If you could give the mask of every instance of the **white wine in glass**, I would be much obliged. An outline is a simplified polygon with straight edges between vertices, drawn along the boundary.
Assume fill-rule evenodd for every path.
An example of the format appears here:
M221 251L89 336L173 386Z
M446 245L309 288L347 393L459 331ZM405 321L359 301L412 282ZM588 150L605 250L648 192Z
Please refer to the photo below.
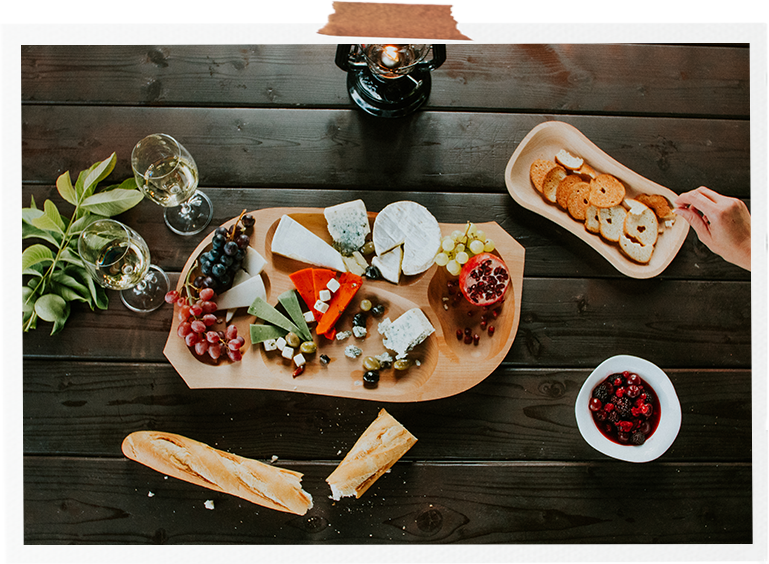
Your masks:
M102 219L89 224L81 233L78 240L78 252L88 271L97 283L106 288L120 290L121 299L128 309L139 312L153 311L163 304L165 295L170 286L167 275L158 267L151 264L149 248L144 240L136 231L117 221L110 219Z
M176 233L184 235L191 235L199 233L210 223L213 213L211 201L206 195L198 190L198 170L194 160L186 148L168 134L159 133L147 136L136 144L132 152L132 167L137 184L148 198L165 208L164 216L167 226Z

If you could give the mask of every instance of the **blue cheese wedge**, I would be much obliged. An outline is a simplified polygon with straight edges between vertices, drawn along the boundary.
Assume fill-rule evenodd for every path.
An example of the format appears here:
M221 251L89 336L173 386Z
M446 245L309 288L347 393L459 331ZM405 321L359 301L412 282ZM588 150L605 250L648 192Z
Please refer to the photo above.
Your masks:
M408 352L421 343L436 330L433 327L422 310L418 308L414 308L405 312L393 322L379 325L383 336L383 345L388 349L395 352L397 359L405 358Z
M401 267L404 275L416 275L428 270L432 265L441 243L441 234L440 227L436 219L424 206L412 201L399 201L386 206L377 216L374 222L372 237L375 249L376 255L380 257L398 246L403 245L403 255Z
M334 243L334 247L344 255L348 256L363 247L367 235L371 232L366 208L364 202L360 199L329 207L324 209L324 215L327 221L327 227Z
M287 215L283 215L278 225L273 238L271 249L273 253L316 266L328 268L342 272L347 270L341 254L322 239Z

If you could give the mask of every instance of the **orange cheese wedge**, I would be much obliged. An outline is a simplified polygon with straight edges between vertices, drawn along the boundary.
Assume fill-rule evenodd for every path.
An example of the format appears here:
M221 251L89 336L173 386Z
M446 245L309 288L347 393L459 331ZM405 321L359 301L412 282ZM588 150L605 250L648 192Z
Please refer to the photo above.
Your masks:
M350 272L343 272L339 278L340 288L333 294L329 304L329 308L322 316L318 323L316 330L317 335L323 334L332 339L334 326L355 295L362 285L362 277Z

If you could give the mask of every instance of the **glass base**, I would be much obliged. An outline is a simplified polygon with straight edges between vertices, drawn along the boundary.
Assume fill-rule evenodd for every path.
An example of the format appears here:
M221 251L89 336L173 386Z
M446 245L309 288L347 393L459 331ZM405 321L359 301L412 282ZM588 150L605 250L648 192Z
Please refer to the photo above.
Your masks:
M166 225L174 232L181 235L194 235L199 233L209 225L213 216L213 207L209 198L202 191L196 191L190 199L178 206L166 208L164 212L164 217Z
M165 303L165 296L170 288L169 278L163 270L154 265L151 265L144 279L132 288L120 292L121 299L125 306L135 312L150 312L155 310Z

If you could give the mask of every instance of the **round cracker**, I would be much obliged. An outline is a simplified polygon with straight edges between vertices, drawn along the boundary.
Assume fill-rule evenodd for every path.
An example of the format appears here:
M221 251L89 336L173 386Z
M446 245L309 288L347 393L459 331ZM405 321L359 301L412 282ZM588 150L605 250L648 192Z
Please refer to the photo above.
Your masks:
M584 182L580 176L576 174L570 174L561 180L556 190L556 202L559 207L564 210L568 210L568 199L572 191L574 185L580 182Z
M624 186L615 176L608 174L599 174L595 179L591 180L589 202L599 208L609 208L620 204L624 198L626 191Z
M657 216L659 218L664 218L671 214L672 209L668 201L664 196L657 194L639 194L635 199L651 208Z
M586 217L586 212L587 208L590 204L588 199L590 192L590 184L583 182L574 184L568 201L568 212L573 218L579 221L584 221Z
M537 159L530 165L530 178L536 189L541 193L543 188L543 184L545 177L550 170L558 165L554 161L545 159Z

